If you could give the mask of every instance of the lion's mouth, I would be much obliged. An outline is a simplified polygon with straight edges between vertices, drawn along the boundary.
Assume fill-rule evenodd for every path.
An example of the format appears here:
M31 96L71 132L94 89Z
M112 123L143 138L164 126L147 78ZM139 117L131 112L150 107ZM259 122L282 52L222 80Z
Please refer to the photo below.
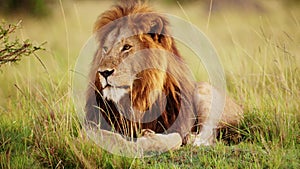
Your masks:
M113 86L109 84L106 84L104 88L103 86L103 91L105 89L109 89L113 88L118 89L128 89L131 87L127 85L117 86Z

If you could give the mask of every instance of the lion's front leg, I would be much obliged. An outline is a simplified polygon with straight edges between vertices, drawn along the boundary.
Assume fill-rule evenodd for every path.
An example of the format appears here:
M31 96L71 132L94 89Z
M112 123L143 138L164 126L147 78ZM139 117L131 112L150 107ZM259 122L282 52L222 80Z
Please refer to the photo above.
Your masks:
M243 111L240 106L236 104L233 100L225 96L220 93L208 83L200 82L197 87L197 93L194 98L196 106L198 126L199 126L200 132L199 134L195 136L194 140L195 140L193 144L197 146L203 145L207 146L215 144L215 132L217 128L225 128L229 126L236 126L243 117Z
M182 139L179 133L162 134L158 134L148 129L142 131L143 136L138 138L135 142L127 140L120 134L105 130L94 130L90 129L92 130L87 130L87 133L90 138L103 148L115 154L128 156L133 157L142 157L149 153L160 153L165 152L169 150L174 150L180 147L182 143Z
M193 145L198 146L203 145L205 146L214 145L215 133L214 131L220 118L220 114L211 114L212 96L212 87L207 83L199 83L197 87L197 92L194 99L196 107L197 114L198 130L200 130L199 134L195 135L193 141L194 141Z

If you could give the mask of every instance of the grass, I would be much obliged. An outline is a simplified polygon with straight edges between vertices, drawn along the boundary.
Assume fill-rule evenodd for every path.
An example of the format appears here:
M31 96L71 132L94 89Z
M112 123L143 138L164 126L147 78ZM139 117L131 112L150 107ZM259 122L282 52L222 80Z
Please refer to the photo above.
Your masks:
M238 130L241 136L239 144L220 142L214 147L200 147L186 146L177 151L169 152L151 158L133 159L113 155L103 150L86 138L81 128L71 97L72 71L81 47L91 34L92 25L98 14L109 7L110 1L98 2L81 2L68 3L64 0L61 4L66 15L62 15L61 8L54 9L53 16L43 19L23 18L23 28L20 32L20 37L34 39L40 42L47 41L47 51L38 54L45 65L46 69L34 58L26 58L16 65L7 65L2 68L0 75L0 168L7 168L175 168L300 168L300 116L299 111L300 87L300 47L300 19L299 7L295 6L288 8L277 1L271 1L265 2L266 12L259 12L226 10L212 13L207 24L207 12L198 3L182 6L191 22L197 25L211 40L218 52L226 74L228 93L244 106L245 118ZM161 12L167 7L169 13L185 17L177 6L162 6L156 5ZM198 80L208 80L206 73L203 68L193 67ZM16 17L3 17L12 22L20 19ZM184 55L189 53L183 50ZM192 64L193 60L188 62Z

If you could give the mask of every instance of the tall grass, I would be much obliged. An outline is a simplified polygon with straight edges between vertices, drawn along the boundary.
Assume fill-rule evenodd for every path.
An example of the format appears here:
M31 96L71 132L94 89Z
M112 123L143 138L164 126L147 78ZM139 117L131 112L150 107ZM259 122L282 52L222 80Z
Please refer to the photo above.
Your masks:
M299 49L300 37L300 14L297 7L287 9L276 1L268 1L266 13L258 13L238 11L225 11L211 13L208 25L207 22L207 12L200 12L201 4L197 3L183 6L192 23L194 23L207 34L217 49L226 74L228 93L244 106L245 114L244 122L238 127L240 144L218 142L215 147L199 147L186 146L177 151L165 153L151 158L139 159L130 159L113 155L103 150L89 140L81 130L81 126L78 120L71 97L71 79L70 75L81 47L91 34L92 25L98 14L109 7L109 2L78 2L66 5L63 0L61 6L65 11L65 22L61 19L63 15L61 9L54 9L54 15L50 18L39 20L28 18L23 19L24 27L20 33L21 36L39 41L48 41L47 45L48 51L39 53L40 58L47 68L44 68L37 60L26 58L20 64L3 67L0 77L0 164L1 168L39 168L43 167L58 168L169 168L300 168L300 122L299 107L300 91L299 87L300 79L299 67L300 63ZM192 69L197 72L197 80L208 80L205 70L196 64ZM169 12L178 15L179 7L167 7ZM182 55L190 53L183 50ZM11 21L17 18L6 18ZM158 6L159 10L165 7ZM66 31L69 39L66 39Z

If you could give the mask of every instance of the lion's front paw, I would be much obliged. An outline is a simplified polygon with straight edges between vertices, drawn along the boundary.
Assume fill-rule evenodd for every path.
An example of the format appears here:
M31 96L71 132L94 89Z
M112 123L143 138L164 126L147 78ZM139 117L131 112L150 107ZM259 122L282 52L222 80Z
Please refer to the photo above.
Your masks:
M214 145L214 139L210 138L208 139L204 139L200 137L196 137L196 138L193 144L195 146L210 146Z
M138 137L136 144L139 149L143 152L157 152L161 153L169 150L173 150L177 149L181 146L182 142L182 139L179 133L162 134L156 133L156 134L151 130L146 129L141 132L147 135L139 138Z
M147 138L155 136L155 132L153 130L149 129L142 129L141 132L141 136L145 137L149 137Z
M211 146L215 144L215 134L213 128L205 127L203 127L202 132L201 130L200 134L196 135L193 145L196 146Z

